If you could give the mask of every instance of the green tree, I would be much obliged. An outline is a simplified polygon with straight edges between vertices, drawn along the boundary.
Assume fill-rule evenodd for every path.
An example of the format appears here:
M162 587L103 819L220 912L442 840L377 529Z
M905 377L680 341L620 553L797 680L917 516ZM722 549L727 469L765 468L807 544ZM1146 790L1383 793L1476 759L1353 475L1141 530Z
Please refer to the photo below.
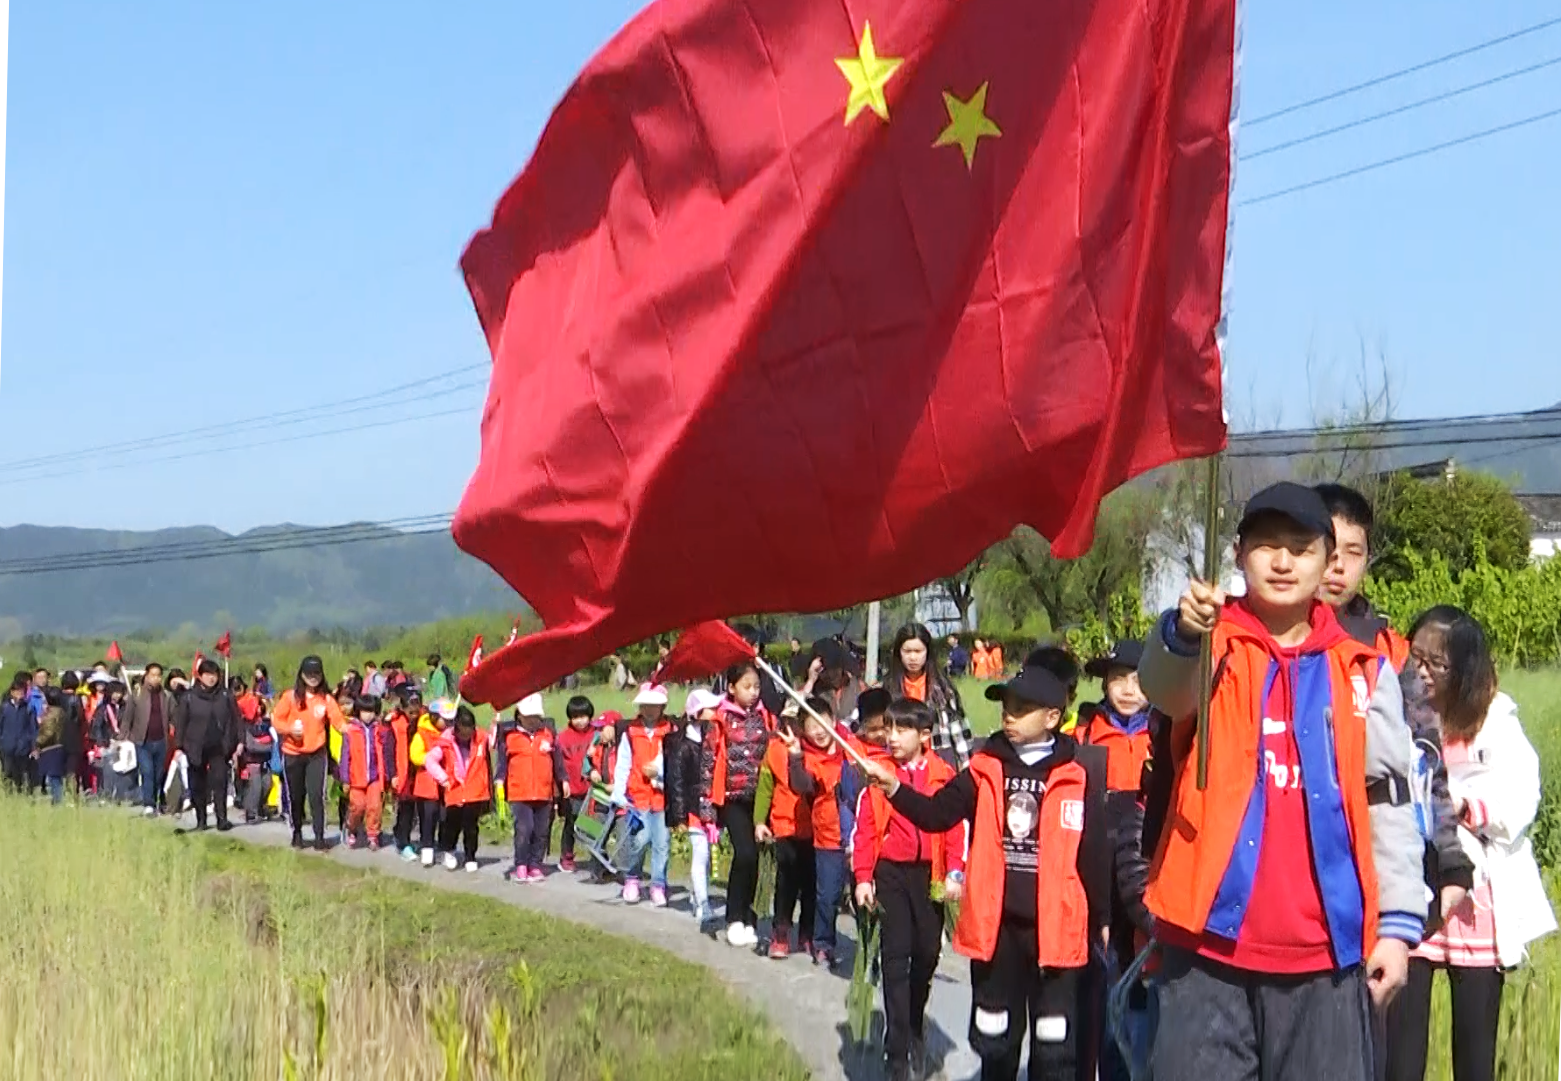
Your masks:
M1477 563L1476 550L1483 548L1485 558L1493 568L1516 571L1529 564L1532 527L1529 517L1505 484L1497 477L1481 472L1458 472L1445 479L1418 479L1399 473L1386 484L1378 499L1377 561L1372 574L1384 582L1404 581L1416 573L1410 552L1426 560L1440 554L1451 574L1457 576Z

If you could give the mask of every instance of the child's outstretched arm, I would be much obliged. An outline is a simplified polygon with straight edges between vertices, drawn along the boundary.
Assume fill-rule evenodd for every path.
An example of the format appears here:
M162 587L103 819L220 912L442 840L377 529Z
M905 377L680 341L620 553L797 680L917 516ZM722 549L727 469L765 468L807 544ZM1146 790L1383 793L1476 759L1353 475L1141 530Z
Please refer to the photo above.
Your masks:
M968 769L962 770L948 783L931 795L924 795L910 785L901 784L896 776L877 763L871 764L888 776L893 784L885 786L877 774L870 779L886 789L893 808L920 830L929 833L941 833L952 829L958 824L974 815L976 807L976 784Z

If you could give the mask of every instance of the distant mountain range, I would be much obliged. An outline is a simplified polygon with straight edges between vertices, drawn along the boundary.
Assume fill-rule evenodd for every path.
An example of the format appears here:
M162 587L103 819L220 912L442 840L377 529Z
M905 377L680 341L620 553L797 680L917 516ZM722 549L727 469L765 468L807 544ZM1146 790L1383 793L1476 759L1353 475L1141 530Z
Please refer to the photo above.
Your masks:
M187 623L205 629L263 627L275 633L318 628L413 624L481 611L506 611L519 607L519 599L491 570L458 550L447 532L408 534L373 525L355 526L353 536L375 538L346 544L284 547L313 539L309 529L283 524L242 533L246 546L269 549L216 557L18 574L0 574L0 642L28 633L109 636L147 628L176 629ZM209 526L135 532L22 525L0 529L0 567L21 560L56 561L83 553L114 552L134 561L136 550L177 545L232 544L235 538Z

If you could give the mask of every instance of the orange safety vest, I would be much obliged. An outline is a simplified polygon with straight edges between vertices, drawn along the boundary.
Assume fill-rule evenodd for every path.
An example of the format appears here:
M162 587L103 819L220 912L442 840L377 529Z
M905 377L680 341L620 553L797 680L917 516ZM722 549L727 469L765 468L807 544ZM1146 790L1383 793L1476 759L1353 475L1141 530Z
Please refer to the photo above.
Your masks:
M815 848L838 852L842 847L841 824L836 791L839 785L844 762L843 753L831 753L806 745L804 749L804 763L816 786L816 793L810 802L809 815Z
M387 774L381 727L377 722L367 726L354 719L342 730L343 744L343 753L340 778L349 788L366 789L372 784L384 784Z
M1378 635L1376 644L1379 651L1387 657L1396 672L1403 673L1410 657L1410 642L1390 626L1385 626Z
M990 678L989 655L985 648L972 651L971 658L971 676L979 680L984 680Z
M648 731L643 724L637 721L631 723L628 733L631 756L627 789L627 796L632 806L638 810L654 812L665 810L665 790L652 785L645 775L644 769L661 757L663 742L672 730L670 723L664 719Z
M530 733L519 727L510 728L506 733L504 751L506 763L505 796L507 800L521 802L547 801L552 799L557 789L554 751L555 735L544 725Z
M423 800L441 800L442 793L436 780L423 768L427 755L441 741L443 730L438 727L431 714L425 714L419 721L416 729L409 742L408 760L410 768L416 772L411 788L412 797Z
M1085 967L1089 961L1091 940L1088 898L1077 864L1083 835L1088 772L1076 758L1051 769L1040 801L1036 872L1038 963L1042 968L1075 969ZM992 754L977 753L968 768L976 785L976 805L966 866L966 888L953 940L955 951L974 960L990 961L994 955L1004 908L1006 870L1003 843L1007 812L1003 763Z
M776 838L809 838L813 835L811 815L801 814L801 799L789 784L789 755L783 743L773 740L765 753L764 763L769 769L774 779L768 824Z
M445 789L444 802L446 807L458 807L488 802L491 798L490 755L490 741L484 732L474 733L469 749L464 751L457 745L453 728L444 733L439 741L440 764L450 783Z
M1194 753L1195 726L1190 718L1177 719L1172 738L1173 791L1158 849L1151 864L1144 903L1156 918L1194 935L1206 932L1215 900L1227 875L1259 773L1261 722L1266 713L1265 692L1271 659L1266 647L1249 631L1226 618L1214 630L1212 654L1220 672L1209 711L1207 787L1199 791L1194 768L1183 768ZM1372 854L1366 776L1366 714L1383 659L1375 648L1346 638L1327 650L1327 672L1333 701L1328 709L1336 779L1362 899L1360 957L1351 958L1352 950L1334 950L1342 967L1356 963L1374 948L1377 928L1377 879ZM1343 901L1325 888L1319 887L1329 924L1337 926L1330 907ZM1284 853L1285 858L1313 858L1312 852ZM1327 778L1318 787L1332 787L1335 782Z
M393 763L394 789L397 796L403 798L409 795L412 781L409 754L411 720L406 714L398 710L390 715L389 724L393 737Z
M1094 712L1089 725L1076 727L1073 734L1081 744L1099 746L1107 753L1107 790L1115 792L1127 791L1138 792L1142 786L1143 767L1151 755L1152 736L1147 729L1140 733L1129 735L1114 725L1104 711Z
M288 690L278 699L273 711L273 725L282 741L282 754L290 756L311 754L326 746L328 729L340 729L346 721L336 700L325 692L306 692L303 704L298 706L293 690ZM294 728L301 723L301 734Z
M895 813L886 795L876 785L865 789L872 808L875 831L873 835L864 835L858 832L853 840L853 845L863 845L870 853L869 862L875 867L883 844L888 835L891 817ZM955 777L956 773L943 759L929 752L924 759L929 786L927 794L935 793ZM942 882L946 876L947 863L946 852L946 835L942 833L930 834L932 882Z

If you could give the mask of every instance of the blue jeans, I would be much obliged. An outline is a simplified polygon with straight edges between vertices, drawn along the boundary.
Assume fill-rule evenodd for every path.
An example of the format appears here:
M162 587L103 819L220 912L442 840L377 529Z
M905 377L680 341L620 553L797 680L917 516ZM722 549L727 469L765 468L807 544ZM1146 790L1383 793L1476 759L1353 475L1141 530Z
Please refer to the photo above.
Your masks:
M625 841L617 862L627 878L638 879L641 875L644 854L647 842L651 850L651 886L666 889L670 849L670 838L664 811L649 812L639 812L644 822L644 827L630 834Z
M814 950L834 951L837 943L836 926L840 901L850 875L848 858L844 850L815 847L816 889L816 904L813 937Z
M52 804L59 804L63 801L64 789L64 777L46 777L46 784Z
M166 779L167 763L167 740L145 742L137 745L137 758L141 787L142 806L156 808L161 797Z

